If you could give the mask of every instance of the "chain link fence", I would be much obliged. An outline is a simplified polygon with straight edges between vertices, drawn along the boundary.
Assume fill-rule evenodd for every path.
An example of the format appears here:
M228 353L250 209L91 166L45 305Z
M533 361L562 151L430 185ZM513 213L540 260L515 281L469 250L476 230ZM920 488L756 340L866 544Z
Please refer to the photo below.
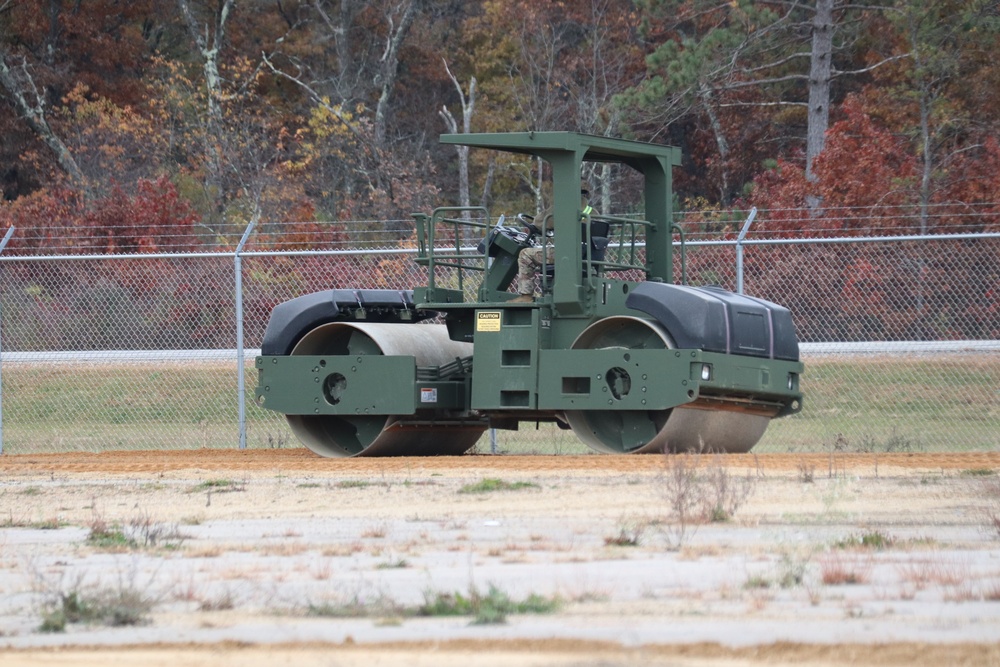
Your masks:
M279 302L313 291L343 287L408 289L426 283L425 270L414 263L412 241L380 237L368 247L338 243L335 250L310 250L315 244L272 228L252 236L245 252L109 256L0 254L0 447L8 454L83 450L298 447L282 416L260 409L252 400L255 383L253 361L271 310ZM772 422L756 451L823 451L996 450L1000 444L1000 234L957 234L945 236L795 238L709 233L690 236L683 269L690 284L714 284L780 303L791 308L803 347L805 407L801 415ZM571 433L522 423L522 430L486 434L477 446L482 452L588 453ZM245 356L237 354L238 322L242 324ZM246 374L246 392L240 407L240 365ZM348 224L336 236L350 236Z

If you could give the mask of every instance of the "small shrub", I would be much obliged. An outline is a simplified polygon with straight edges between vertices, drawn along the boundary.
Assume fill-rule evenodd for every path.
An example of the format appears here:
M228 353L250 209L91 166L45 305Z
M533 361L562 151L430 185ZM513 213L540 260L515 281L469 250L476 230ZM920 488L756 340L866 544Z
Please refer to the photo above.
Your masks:
M127 532L130 542L141 548L150 548L159 547L171 549L177 549L186 537L180 533L177 524L167 524L153 520L148 513L142 513L129 520L127 527Z
M57 602L44 611L39 629L43 632L63 632L69 623L99 624L115 627L142 625L155 602L134 586L122 585L117 588L99 589L90 593L74 590L59 594Z
M474 586L466 596L459 592L451 593L425 593L425 603L419 608L417 613L422 616L474 616L472 624L495 624L504 623L509 614L520 614L531 613L535 614L550 613L559 607L556 599L533 594L519 602L511 599L504 591L491 584L485 594L478 591Z
M799 558L786 553L782 557L779 567L778 575L776 579L778 585L784 589L794 588L803 585L808 562L808 558Z
M124 526L106 521L100 513L94 511L90 525L90 531L87 538L87 543L97 548L114 551L119 551L143 548L161 548L174 549L179 547L184 538L176 524L166 524L153 520L148 513L137 514Z
M696 526L708 522L728 521L734 516L755 490L756 478L750 473L742 477L733 476L717 456L703 473L699 472L700 454L676 455L665 452L665 468L660 484L667 507L667 519L664 524L670 549L679 549Z
M771 582L767 577L758 574L756 575L751 575L744 584L743 587L748 590L761 590L770 588Z
M226 590L214 598L207 598L201 599L198 608L201 611L219 611L232 610L235 606L235 601L231 591Z
M871 563L846 559L836 554L832 554L822 560L820 564L821 578L822 583L826 585L843 585L868 583L870 577Z
M876 530L866 532L859 535L853 535L849 537L838 541L834 543L834 547L841 549L859 549L881 551L892 547L895 543L895 538L880 531Z
M852 453L868 453L872 454L887 453L903 453L921 451L921 446L917 442L893 429L891 433L883 442L870 435L863 435L858 442L853 442L847 439L843 434L839 434L834 442L829 448L831 452Z
M618 529L618 534L604 538L604 544L610 546L638 546L646 527L645 523L640 521L630 520L620 522Z
M981 479L981 492L982 504L979 509L984 531L995 538L1000 538L1000 479L993 477Z
M127 536L119 525L110 523L96 510L92 510L92 517L87 538L87 543L98 548L112 550L124 550L134 548L137 544Z
M689 455L674 455L665 453L665 470L662 478L661 487L667 508L667 521L663 524L668 541L668 547L675 550L679 549L696 526L706 521L704 509L705 502L704 488L699 480L697 472L697 459L692 460Z
M722 462L716 459L705 475L705 512L709 521L714 522L724 522L730 520L754 492L756 480L749 473L745 476L739 477L732 475Z

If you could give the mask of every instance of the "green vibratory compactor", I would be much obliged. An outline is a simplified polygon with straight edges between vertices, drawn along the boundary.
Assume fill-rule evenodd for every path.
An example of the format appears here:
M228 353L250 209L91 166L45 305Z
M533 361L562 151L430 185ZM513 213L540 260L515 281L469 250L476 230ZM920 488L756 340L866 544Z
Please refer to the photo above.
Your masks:
M781 306L714 287L696 287L674 282L674 237L678 234L683 269L683 236L672 221L672 167L681 163L678 148L565 132L442 135L444 143L523 154L546 160L552 172L553 207L544 221L521 215L513 227L492 219L483 207L444 207L416 216L417 262L426 268L427 284L410 290L339 288L300 296L274 308L263 339L256 399L262 407L285 414L296 437L313 452L326 457L423 455L458 455L472 448L487 428L517 429L520 422L553 422L572 431L593 450L610 453L681 451L746 452L758 442L770 419L799 412L802 400L798 343L789 311ZM643 219L593 214L581 210L580 185L583 163L627 164L643 180ZM553 246L552 263L539 270L540 296L532 302L513 302L519 250L532 245Z

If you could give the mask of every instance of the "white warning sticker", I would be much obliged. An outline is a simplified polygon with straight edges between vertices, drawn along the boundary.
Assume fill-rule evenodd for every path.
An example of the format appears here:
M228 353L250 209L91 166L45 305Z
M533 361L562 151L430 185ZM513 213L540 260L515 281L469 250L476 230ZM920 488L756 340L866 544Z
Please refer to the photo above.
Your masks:
M420 393L420 397L421 403L438 403L438 393L437 388L421 388Z

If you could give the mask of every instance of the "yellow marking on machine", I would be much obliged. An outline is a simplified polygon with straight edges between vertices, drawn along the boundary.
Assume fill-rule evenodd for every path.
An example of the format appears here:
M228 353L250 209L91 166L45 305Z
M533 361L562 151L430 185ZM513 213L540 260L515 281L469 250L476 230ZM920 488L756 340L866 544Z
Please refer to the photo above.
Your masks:
M501 315L500 311L477 311L476 328L476 332L499 332L501 329Z

